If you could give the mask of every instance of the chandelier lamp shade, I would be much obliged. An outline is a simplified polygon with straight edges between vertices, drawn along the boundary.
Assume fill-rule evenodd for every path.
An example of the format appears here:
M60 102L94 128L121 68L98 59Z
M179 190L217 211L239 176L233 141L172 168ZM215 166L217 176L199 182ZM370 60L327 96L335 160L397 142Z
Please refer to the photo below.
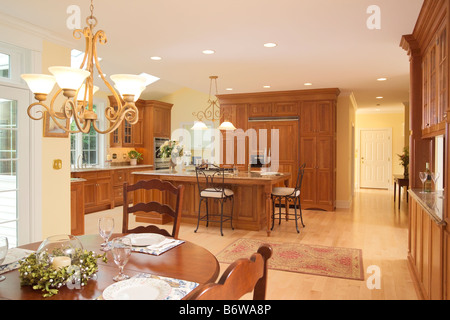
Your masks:
M217 97L212 98L211 94L213 85L214 82L216 94L217 96L217 80L218 76L210 76L210 86L208 104L205 110L200 111L191 113L199 120L194 122L194 126L190 129L195 130L205 130L209 128L206 125L202 120L206 120L214 122L220 120L220 106ZM224 121L219 127L218 129L221 130L231 131L236 129L232 123L228 121Z
M34 120L41 120L46 111L57 126L66 132L73 133L87 133L93 128L100 134L109 133L117 129L124 119L132 125L138 122L138 110L135 104L146 87L146 78L138 75L124 74L118 74L110 76L116 90L112 86L106 79L102 71L97 54L97 43L106 44L107 40L105 33L101 30L93 32L98 20L93 16L93 5L91 0L91 15L86 19L87 25L84 29L77 29L72 33L75 39L85 38L86 48L80 68L74 68L63 66L54 66L47 68L52 75L38 74L25 74L21 75L38 101L29 105L27 112L29 117ZM105 117L109 126L104 130L98 127L98 117L94 110L93 97L95 93L99 88L94 85L94 74L96 70L102 80L115 99L115 106L110 105L105 108ZM44 103L54 87L56 83L59 88L52 97L49 105ZM76 130L62 124L68 119L73 119L76 125ZM65 97L65 101L57 106L55 102L60 93ZM38 107L33 114L34 107Z

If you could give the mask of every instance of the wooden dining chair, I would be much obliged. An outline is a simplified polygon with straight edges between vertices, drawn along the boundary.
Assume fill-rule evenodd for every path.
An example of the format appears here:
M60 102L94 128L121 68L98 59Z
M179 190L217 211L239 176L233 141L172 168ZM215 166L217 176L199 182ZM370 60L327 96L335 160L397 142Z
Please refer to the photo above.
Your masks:
M142 180L132 185L124 182L123 189L124 202L123 209L123 218L122 233L156 233L174 238L178 238L178 236L181 220L181 214L183 198L184 186L181 185L176 187L170 182L157 179L151 180ZM171 233L154 225L144 226L140 226L133 229L129 229L128 218L130 213L134 213L137 212L147 212L145 213L156 212L162 214L167 214L173 218L173 228ZM143 203L142 202L129 206L128 193L137 190L156 190L165 191L175 195L176 197L176 202L174 210L169 204L164 204L154 201Z
M211 283L200 286L193 290L186 298L188 300L238 300L244 295L253 291L253 300L265 300L267 285L267 269L268 260L272 255L272 247L268 244L264 244L259 247L258 251L249 258L238 259L227 268L217 283Z

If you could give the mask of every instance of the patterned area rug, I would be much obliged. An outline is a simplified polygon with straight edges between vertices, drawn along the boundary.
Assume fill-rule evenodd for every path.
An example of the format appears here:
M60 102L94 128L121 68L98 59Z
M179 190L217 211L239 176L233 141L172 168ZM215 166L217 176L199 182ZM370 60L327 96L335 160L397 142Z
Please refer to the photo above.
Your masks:
M220 263L231 263L240 258L248 258L257 251L260 245L264 243L269 243L273 249L273 254L267 266L271 269L324 276L358 280L364 280L362 257L362 249L332 247L320 246L291 243L277 243L251 239L238 239L218 254L217 258Z

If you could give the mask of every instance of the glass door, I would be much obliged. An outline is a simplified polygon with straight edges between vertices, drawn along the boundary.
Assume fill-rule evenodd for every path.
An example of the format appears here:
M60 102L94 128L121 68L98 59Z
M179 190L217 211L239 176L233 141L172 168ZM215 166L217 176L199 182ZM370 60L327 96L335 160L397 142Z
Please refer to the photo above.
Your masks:
M11 248L18 245L21 237L20 233L28 234L29 227L29 204L30 200L29 179L30 168L29 149L29 120L26 114L26 111L29 99L29 94L26 90L0 85L0 235L7 235Z

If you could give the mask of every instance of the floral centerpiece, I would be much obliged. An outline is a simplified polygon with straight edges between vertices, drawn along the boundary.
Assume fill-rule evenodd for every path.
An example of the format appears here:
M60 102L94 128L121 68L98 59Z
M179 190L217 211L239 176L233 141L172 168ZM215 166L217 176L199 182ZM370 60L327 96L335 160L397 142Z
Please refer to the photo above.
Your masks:
M403 149L403 153L400 155L399 153L398 155L400 159L400 164L403 166L404 170L404 177L408 177L409 175L408 164L409 166L409 151L408 147L406 147Z
M175 166L176 166L176 159L183 156L183 146L177 141L169 140L171 141L166 141L159 149L159 157L162 158L169 158L170 160L170 167L171 171L173 171Z
M105 262L107 262L106 254L100 255L93 253L95 252L85 250L78 239L70 235L68 236L57 236L48 238L44 241L36 252L31 254L19 262L19 274L22 286L30 286L35 290L39 290L43 292L43 297L50 297L58 293L60 288L65 285L70 289L79 289L87 284L89 279L96 279L96 274L98 270L97 260L101 258Z

